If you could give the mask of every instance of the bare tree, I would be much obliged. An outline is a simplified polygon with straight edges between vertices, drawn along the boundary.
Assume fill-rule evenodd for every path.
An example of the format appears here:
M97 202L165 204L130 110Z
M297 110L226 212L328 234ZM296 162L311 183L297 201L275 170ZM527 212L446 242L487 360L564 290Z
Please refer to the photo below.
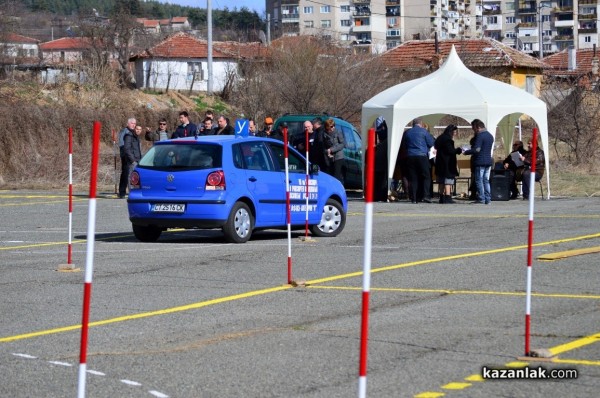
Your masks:
M333 114L346 118L353 118L361 112L362 103L387 86L383 66L370 55L355 55L342 48L338 48L330 40L310 38L300 40L291 40L280 46L272 46L268 62L251 66L245 65L241 68L241 74L231 99L237 107L243 109L245 113L257 117L264 116L251 111L255 108L261 109L270 115L286 113L324 113Z
M566 144L570 150L567 155L570 161L576 164L587 164L591 163L600 156L600 121L597 116L600 111L600 88L596 82L590 82L587 77L580 77L575 81L571 78L567 80L559 77L547 77L543 93L544 98L550 107L549 115L549 135L557 141Z

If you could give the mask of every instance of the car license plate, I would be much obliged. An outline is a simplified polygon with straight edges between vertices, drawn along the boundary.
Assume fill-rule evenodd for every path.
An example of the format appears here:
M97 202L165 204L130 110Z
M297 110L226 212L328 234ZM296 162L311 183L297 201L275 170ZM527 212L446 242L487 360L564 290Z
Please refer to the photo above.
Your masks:
M152 207L152 212L169 213L184 213L186 205L184 204L154 204Z

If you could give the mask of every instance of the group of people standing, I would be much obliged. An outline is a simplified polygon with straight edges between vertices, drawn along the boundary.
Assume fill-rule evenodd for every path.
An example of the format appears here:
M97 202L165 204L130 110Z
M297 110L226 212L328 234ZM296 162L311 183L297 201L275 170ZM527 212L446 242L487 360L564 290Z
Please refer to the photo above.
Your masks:
M312 119L312 121L308 120L303 123L304 135L298 137L297 142L292 143L295 148L302 153L306 152L305 142L307 135L309 144L308 153L309 161L319 166L319 169L333 176L343 183L343 174L345 139L343 133L339 130L335 128L335 119L329 118L324 121L319 117Z
M404 189L412 203L432 203L432 166L435 166L435 176L439 186L439 203L444 204L454 203L452 196L452 190L459 172L457 166L457 154L471 155L471 177L473 182L472 195L473 203L490 205L492 198L490 180L490 173L494 165L493 158L494 137L487 129L481 120L475 119L470 123L474 133L469 148L456 147L454 140L459 128L452 124L448 125L440 136L434 139L420 118L415 118L411 129L407 130L403 136L398 157L398 161L404 181ZM518 195L517 182L522 180L523 199L528 199L530 191L530 170L532 162L532 142L528 143L529 151L523 148L522 142L517 141L513 147L513 152L505 159L502 167L510 171L511 185L510 183L511 199L516 199ZM538 147L536 151L536 168L535 181L539 181L544 174L545 162L544 152Z

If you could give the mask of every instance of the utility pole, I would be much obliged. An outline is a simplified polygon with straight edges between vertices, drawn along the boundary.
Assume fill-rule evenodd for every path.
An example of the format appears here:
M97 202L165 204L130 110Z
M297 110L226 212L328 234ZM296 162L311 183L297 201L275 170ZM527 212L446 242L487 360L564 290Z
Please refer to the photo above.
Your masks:
M207 71L208 75L207 90L207 95L212 95L213 89L213 55L212 28L212 0L207 0L207 53Z
M538 25L539 53L539 59L542 60L543 58L543 21L542 10L545 6L540 2L540 3L537 8L538 8Z

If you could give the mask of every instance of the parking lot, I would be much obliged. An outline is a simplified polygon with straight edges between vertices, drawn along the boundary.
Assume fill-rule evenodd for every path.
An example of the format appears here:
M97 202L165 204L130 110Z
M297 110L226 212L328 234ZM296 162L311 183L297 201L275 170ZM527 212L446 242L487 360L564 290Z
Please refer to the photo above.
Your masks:
M358 194L350 198L346 228L339 237L303 243L304 230L292 232L292 279L305 282L296 287L287 284L287 232L270 230L256 233L247 244L228 244L220 231L168 231L155 243L141 243L134 239L127 216L126 202L104 192L98 197L94 268L87 363L87 394L98 397L343 397L357 396L359 355L365 207ZM543 201L536 197L532 282L531 346L554 354L553 361L523 361L524 339L528 217L527 201L493 202L490 207L461 201L454 205L395 203L374 203L367 395L374 397L597 397L600 390L600 286L598 275L600 236L600 198L557 198ZM2 294L0 332L0 397L63 397L76 395L83 293L83 272L57 272L67 259L68 199L64 192L0 191L0 289ZM577 380L483 380L482 367L513 369L540 367L549 370L577 369ZM73 266L85 269L88 200L83 191L75 197L73 213ZM538 256L567 251L565 258L543 262ZM588 255L569 251L588 248Z

